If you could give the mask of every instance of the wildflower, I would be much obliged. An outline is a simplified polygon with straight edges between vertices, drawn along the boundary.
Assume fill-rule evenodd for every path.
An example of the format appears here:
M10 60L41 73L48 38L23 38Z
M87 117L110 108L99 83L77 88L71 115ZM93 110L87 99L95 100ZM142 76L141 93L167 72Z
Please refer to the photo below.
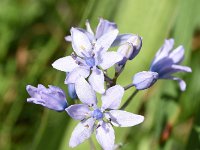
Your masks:
M174 77L172 74L179 72L190 72L192 71L190 67L178 65L183 61L184 57L184 50L183 46L179 46L175 49L172 52L171 48L172 49L174 44L174 40L172 39L168 39L170 40L165 40L165 42L163 46L159 49L151 65L150 70L151 71L146 71L140 72L135 75L133 79L133 83L138 90L142 90L148 88L154 84L158 79L167 79L174 80L178 81L180 88L183 92L186 88L186 83L181 79L177 77Z
M27 99L27 102L38 104L53 110L58 111L64 111L67 106L67 103L65 94L63 90L55 86L53 86L49 85L49 88L44 87L43 85L39 84L38 87L30 86L32 85L27 85L26 88L27 91L31 97Z
M115 136L114 131L112 125L119 127L127 127L136 125L144 121L144 117L139 115L134 114L121 110L117 110L120 105L121 99L124 93L124 89L118 85L111 87L101 96L102 104L101 109L97 105L97 100L95 92L88 82L82 77L80 77L75 84L77 95L80 100L83 104L77 104L69 106L66 111L72 118L76 120L80 120L80 122L75 128L72 134L69 144L70 147L74 147L80 144L90 137L92 133L96 130L96 138L98 142L102 147L103 149L108 150L112 150L114 147Z
M104 76L103 71L98 68L102 68L104 70L108 69L115 64L123 59L123 55L117 52L112 51L108 52L107 50L112 46L117 46L122 44L134 35L126 34L118 35L118 30L116 24L108 21L101 18L96 30L96 35L92 30L88 21L86 22L86 26L87 30L79 28L74 28L72 27L70 31L71 35L64 38L68 41L71 41L74 52L71 56L64 57L57 60L51 65L60 71L69 72L65 80L65 84L75 83L77 79L81 76L86 78L90 75L89 79L89 83L90 83L94 90L101 94L105 92L104 85ZM92 70L91 76L90 74L90 70Z

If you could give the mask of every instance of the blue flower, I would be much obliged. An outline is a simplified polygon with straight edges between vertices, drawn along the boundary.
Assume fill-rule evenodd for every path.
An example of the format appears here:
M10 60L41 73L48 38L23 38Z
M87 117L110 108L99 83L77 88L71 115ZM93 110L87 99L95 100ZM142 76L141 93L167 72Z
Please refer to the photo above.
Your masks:
M117 110L119 107L124 93L124 89L118 85L113 86L106 90L105 94L103 94L101 98L102 102L102 106L99 108L97 105L97 100L95 92L88 82L82 77L80 77L75 84L77 95L80 100L83 104L78 104L72 105L66 108L66 112L75 120L80 120L80 123L77 125L72 133L69 144L70 147L74 147L80 144L90 137L92 133L96 130L96 138L98 142L102 147L103 149L108 150L113 150L114 146L115 136L114 131L112 125L119 127L127 127L136 125L144 121L144 117L139 115L134 114L121 110Z
M58 87L49 85L49 88L44 87L43 85L39 84L38 87L30 86L32 85L27 85L26 88L27 91L31 97L27 99L27 102L38 104L53 110L58 111L63 111L67 107L67 103L66 98L64 91L59 88Z
M172 39L168 39L170 40L165 40L165 41L164 45L160 48L156 54L156 55L153 60L149 71L145 71L137 73L133 78L133 83L138 90L142 90L148 88L154 84L158 79L167 79L174 80L178 81L180 88L183 92L186 88L186 83L181 79L177 77L174 77L173 74L179 72L192 72L191 68L186 66L184 66L178 65L183 61L184 57L184 50L183 46L178 46L176 49L172 50L174 44L174 40Z
M136 37L131 34L124 34L118 35L118 30L116 24L108 21L101 18L98 25L96 31L96 35L92 30L88 21L86 23L86 29L76 28L72 27L70 31L71 35L64 38L72 43L72 47L74 51L71 56L64 57L57 60L52 64L53 67L61 71L68 72L65 82L64 84L75 83L77 79L81 76L85 78L89 77L88 81L96 92L101 93L101 94L105 92L104 83L104 76L103 72L100 68L104 70L108 69L115 64L123 59L124 55L118 52L108 51L111 46L118 46L126 43L128 39L131 39L131 37ZM130 58L133 57L137 54L131 54ZM134 53L138 53L135 50ZM92 72L90 76L91 70Z
M99 69L99 67L105 70L109 68L116 63L122 60L123 56L118 53L113 51L111 52L107 52L113 42L116 38L118 34L118 30L116 24L100 18L100 21L96 30L96 34L94 34L92 30L88 21L86 23L87 30L72 27L70 31L71 35L65 38L71 41L74 52L71 56L64 57L57 60L51 65L57 69L65 72L69 72L65 81L66 84L73 83L81 76L85 78L89 76L89 81L92 86L97 92L101 93L105 93L104 84L104 76L103 71ZM90 75L90 69L93 73Z

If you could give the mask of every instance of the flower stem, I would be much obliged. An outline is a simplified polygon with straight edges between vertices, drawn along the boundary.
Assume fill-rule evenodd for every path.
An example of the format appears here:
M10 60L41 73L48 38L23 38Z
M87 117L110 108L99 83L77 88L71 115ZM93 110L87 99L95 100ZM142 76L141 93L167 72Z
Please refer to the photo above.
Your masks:
M96 149L91 137L89 138L90 150L96 150Z
M140 91L136 89L126 101L122 106L120 109L123 110L127 107L133 98L133 97Z
M127 90L135 85L132 84L130 84L126 86L125 85L124 90Z

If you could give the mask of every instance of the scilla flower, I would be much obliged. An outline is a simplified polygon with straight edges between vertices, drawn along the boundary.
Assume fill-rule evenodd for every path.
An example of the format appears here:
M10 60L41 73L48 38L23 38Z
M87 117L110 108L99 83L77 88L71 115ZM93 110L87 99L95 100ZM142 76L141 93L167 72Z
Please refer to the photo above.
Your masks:
M134 114L121 110L117 110L120 105L121 99L124 93L124 89L121 86L117 85L109 88L101 98L102 102L102 106L99 108L97 105L97 100L95 92L87 81L82 77L80 77L75 84L77 95L80 100L83 104L77 104L69 106L66 111L72 118L76 120L80 120L80 122L75 128L71 136L69 144L70 147L74 147L80 144L90 137L94 130L96 131L96 138L98 142L104 150L113 150L114 146L115 136L114 131L112 125L119 127L128 127L136 125L144 121L144 117L139 115Z
M27 99L27 102L38 104L53 110L58 111L63 111L67 107L67 103L65 94L63 90L55 86L51 86L50 84L49 88L44 87L43 85L39 84L38 87L34 87L30 85L27 85L26 88L27 91L31 97Z
M158 51L152 63L149 71L145 71L137 73L133 78L133 83L138 90L142 90L148 88L154 84L158 79L167 79L179 81L178 82L181 90L184 91L186 87L186 83L181 79L177 77L174 77L173 74L179 72L191 72L191 68L186 66L183 66L179 65L182 61L184 58L184 50L183 46L178 46L176 49L172 50L174 44L174 40L172 39L168 39L170 40L166 40L164 44Z
M113 42L116 38L118 34L118 30L116 24L106 20L100 19L99 25L96 30L96 34L95 35L90 27L89 22L86 23L87 30L72 27L70 31L72 35L67 38L71 40L71 41L74 52L71 56L64 57L57 60L51 65L57 69L62 71L69 72L65 81L66 84L73 83L81 76L87 78L90 74L90 70L92 70L92 75L88 78L90 83L96 92L103 93L105 92L104 85L104 76L103 71L97 68L101 67L104 70L108 69L116 63L122 60L123 56L118 53L113 51L108 53L107 51Z

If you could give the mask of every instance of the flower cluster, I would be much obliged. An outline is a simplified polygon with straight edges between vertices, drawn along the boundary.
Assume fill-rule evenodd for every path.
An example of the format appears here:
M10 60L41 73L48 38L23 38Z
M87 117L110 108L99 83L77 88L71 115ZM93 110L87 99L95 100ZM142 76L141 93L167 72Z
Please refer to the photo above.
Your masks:
M52 65L55 69L62 71L66 73L66 78L64 82L68 87L68 92L71 99L79 99L81 103L70 105L68 107L67 99L64 91L58 87L52 86L46 88L42 85L35 87L29 85L25 88L31 97L27 99L27 102L35 103L56 111L66 111L71 118L80 121L72 133L69 143L69 147L74 147L80 144L90 137L93 132L95 132L97 141L103 149L108 150L114 149L115 139L114 131L112 126L121 127L130 127L139 124L145 120L143 116L124 111L125 106L127 106L127 103L120 108L120 104L125 90L135 85L136 91L146 89L153 85L158 79L170 79L178 81L182 91L185 90L186 85L184 81L179 78L172 76L173 73L180 72L192 72L189 67L179 65L183 59L184 55L184 48L181 46L172 51L174 41L173 39L167 40L157 53L153 61L149 70L140 72L134 75L132 84L124 88L117 84L117 79L125 67L127 61L136 57L142 46L142 39L140 36L133 34L120 34L115 23L105 20L101 18L95 32L92 29L88 21L86 21L86 29L72 27L70 31L71 35L65 37L65 40L71 42L74 52L69 56L63 57L55 61ZM107 73L107 69L113 66L115 67L115 74L114 78L110 78ZM108 51L112 47L118 47L117 51ZM98 100L96 95L97 93L101 95L101 100ZM101 101L101 107L97 106L99 101Z

